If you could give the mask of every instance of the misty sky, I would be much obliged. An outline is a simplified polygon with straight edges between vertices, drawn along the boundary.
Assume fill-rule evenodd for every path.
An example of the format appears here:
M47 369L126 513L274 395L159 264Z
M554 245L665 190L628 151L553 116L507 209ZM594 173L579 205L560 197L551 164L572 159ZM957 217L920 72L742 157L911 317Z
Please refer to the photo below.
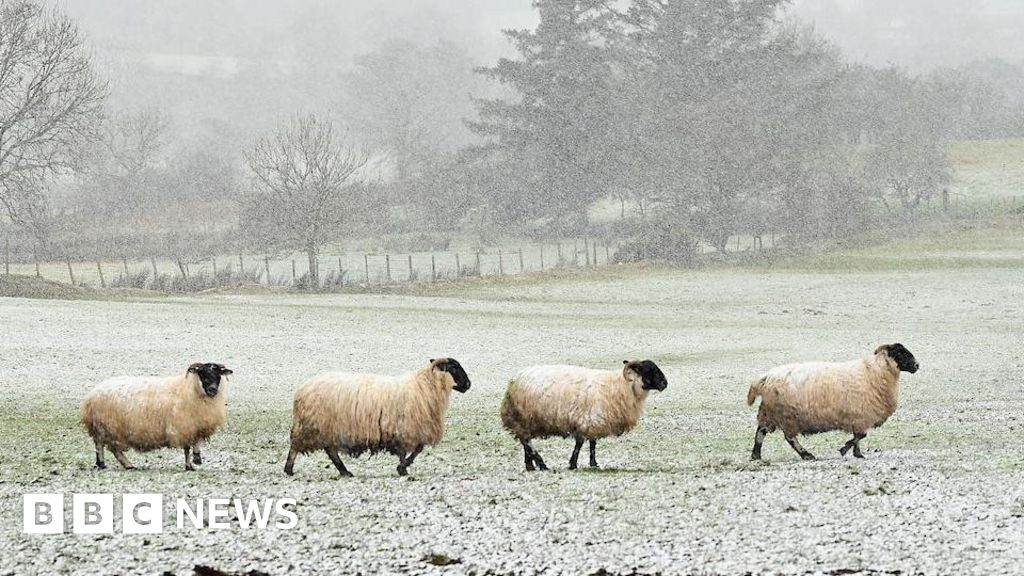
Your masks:
M108 53L148 53L158 60L162 54L181 54L228 57L255 57L302 53L304 43L333 48L343 58L371 48L383 38L399 35L426 42L443 35L472 47L482 61L505 53L508 45L500 33L501 28L531 26L535 20L529 0L408 0L397 1L261 0L76 0L64 3L65 9L79 20L100 52ZM916 69L990 56L1020 60L1024 55L1024 1L1014 0L795 0L792 11L803 19L812 21L852 58L876 64L894 63Z
M243 131L259 130L300 109L320 109L336 106L337 79L356 57L397 36L425 46L443 38L461 45L479 65L512 53L501 29L533 27L537 21L529 0L351 0L61 0L65 10L78 20L93 47L100 69L110 81L112 104L134 108L154 106L167 111L180 123L224 124L215 131L225 132L233 125ZM830 37L850 58L876 65L897 64L917 71L991 56L1017 61L1024 59L1024 0L794 0L790 13ZM304 84L289 80L300 71L323 78Z

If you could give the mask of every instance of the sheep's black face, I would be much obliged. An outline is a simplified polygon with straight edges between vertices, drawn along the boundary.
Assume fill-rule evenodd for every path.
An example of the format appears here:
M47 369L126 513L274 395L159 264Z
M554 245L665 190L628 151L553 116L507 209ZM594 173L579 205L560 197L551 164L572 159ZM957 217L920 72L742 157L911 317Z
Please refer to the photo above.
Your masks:
M216 396L218 392L222 376L231 375L232 371L221 364L213 363L195 363L189 367L188 372L197 374L204 392L208 397L212 398Z
M879 350L884 350L887 355L895 361L900 371L911 373L915 373L919 369L919 365L912 353L906 347L899 343L881 346Z
M626 366L640 376L643 382L642 387L645 390L653 390L662 391L667 388L667 380L658 366L651 359L637 362L623 361Z
M458 392L463 393L469 390L471 385L470 379L459 362L453 358L439 359L434 369L449 373L452 377L455 383L453 389ZM434 358L429 361L434 364Z

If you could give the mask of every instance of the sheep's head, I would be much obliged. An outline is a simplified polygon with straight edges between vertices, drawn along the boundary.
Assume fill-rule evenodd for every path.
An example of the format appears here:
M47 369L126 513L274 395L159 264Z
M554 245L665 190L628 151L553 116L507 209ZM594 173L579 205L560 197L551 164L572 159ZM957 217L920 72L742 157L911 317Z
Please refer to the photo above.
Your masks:
M889 358L894 361L900 371L914 373L919 369L919 365L912 353L906 347L899 343L879 346L875 351L875 355L884 354Z
M194 363L188 369L188 373L196 374L202 387L203 391L208 397L212 398L216 396L218 392L222 376L226 376L232 374L232 370L228 369L224 365L215 363Z
M448 373L452 378L454 382L454 390L458 392L463 393L469 390L471 385L470 379L459 362L452 358L441 358L437 359L429 359L434 370Z
M642 382L642 388L645 390L653 390L662 391L667 388L667 380L658 366L652 360L635 361L623 360L624 372L631 371L641 378Z

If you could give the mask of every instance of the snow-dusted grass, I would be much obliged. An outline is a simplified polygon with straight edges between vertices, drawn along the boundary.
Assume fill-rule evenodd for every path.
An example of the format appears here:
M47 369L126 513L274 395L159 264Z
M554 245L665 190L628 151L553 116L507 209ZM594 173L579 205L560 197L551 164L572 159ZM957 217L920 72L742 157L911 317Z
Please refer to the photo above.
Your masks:
M955 168L952 191L960 196L959 201L981 201L1011 197L1024 200L1024 139L1004 139L1006 140L966 141L954 143L950 148L950 159Z
M909 272L891 268L835 274L811 270L688 271L626 267L546 277L449 285L436 295L221 295L112 302L0 299L0 448L0 573L189 573L197 563L235 572L257 569L270 573L339 572L562 573L850 573L857 570L945 574L1015 572L1024 564L1024 421L1022 335L1024 324L1024 283L1020 267L977 266L966 269L938 265ZM419 457L408 479L396 476L393 457L345 461L357 477L342 481L323 454L299 459L295 478L283 475L292 391L309 376L330 368L397 374L442 353L459 358L474 382L470 392L452 398L445 440ZM803 442L820 460L802 463L778 434L767 437L763 466L748 462L755 424L754 410L744 405L747 382L768 367L795 360L849 358L892 340L906 343L922 364L920 373L904 377L900 407L890 421L865 439L866 461L840 457L837 450L847 438L837 433L807 437ZM523 365L570 362L612 369L631 356L655 359L669 379L669 389L650 398L640 427L624 437L598 442L599 471L566 471L572 440L535 442L553 473L525 473L520 448L500 427L498 407L507 378ZM131 455L139 471L93 470L92 444L77 423L79 402L92 384L115 374L169 374L199 360L221 362L236 371L228 385L228 422L204 449L205 462L195 474L181 471L181 454L173 450ZM21 534L21 494L28 492L159 492L174 497L295 497L301 526L292 532L169 531L159 536L29 536ZM461 561L441 569L429 561Z

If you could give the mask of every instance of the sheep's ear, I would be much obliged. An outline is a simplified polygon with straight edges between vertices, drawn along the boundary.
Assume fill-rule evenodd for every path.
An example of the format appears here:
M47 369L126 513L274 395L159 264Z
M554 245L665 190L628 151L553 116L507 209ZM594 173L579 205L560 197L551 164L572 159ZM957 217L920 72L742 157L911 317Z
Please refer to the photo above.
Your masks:
M628 365L629 363L629 361L628 360L624 360L622 361L623 365Z
M435 362L435 359L433 358L431 358L427 361L432 364Z
M878 347L877 347L874 352L875 356L881 352L885 352L888 354L889 345L882 345Z
M202 364L197 363L191 364L187 370L188 373L198 373L199 370L202 366Z

